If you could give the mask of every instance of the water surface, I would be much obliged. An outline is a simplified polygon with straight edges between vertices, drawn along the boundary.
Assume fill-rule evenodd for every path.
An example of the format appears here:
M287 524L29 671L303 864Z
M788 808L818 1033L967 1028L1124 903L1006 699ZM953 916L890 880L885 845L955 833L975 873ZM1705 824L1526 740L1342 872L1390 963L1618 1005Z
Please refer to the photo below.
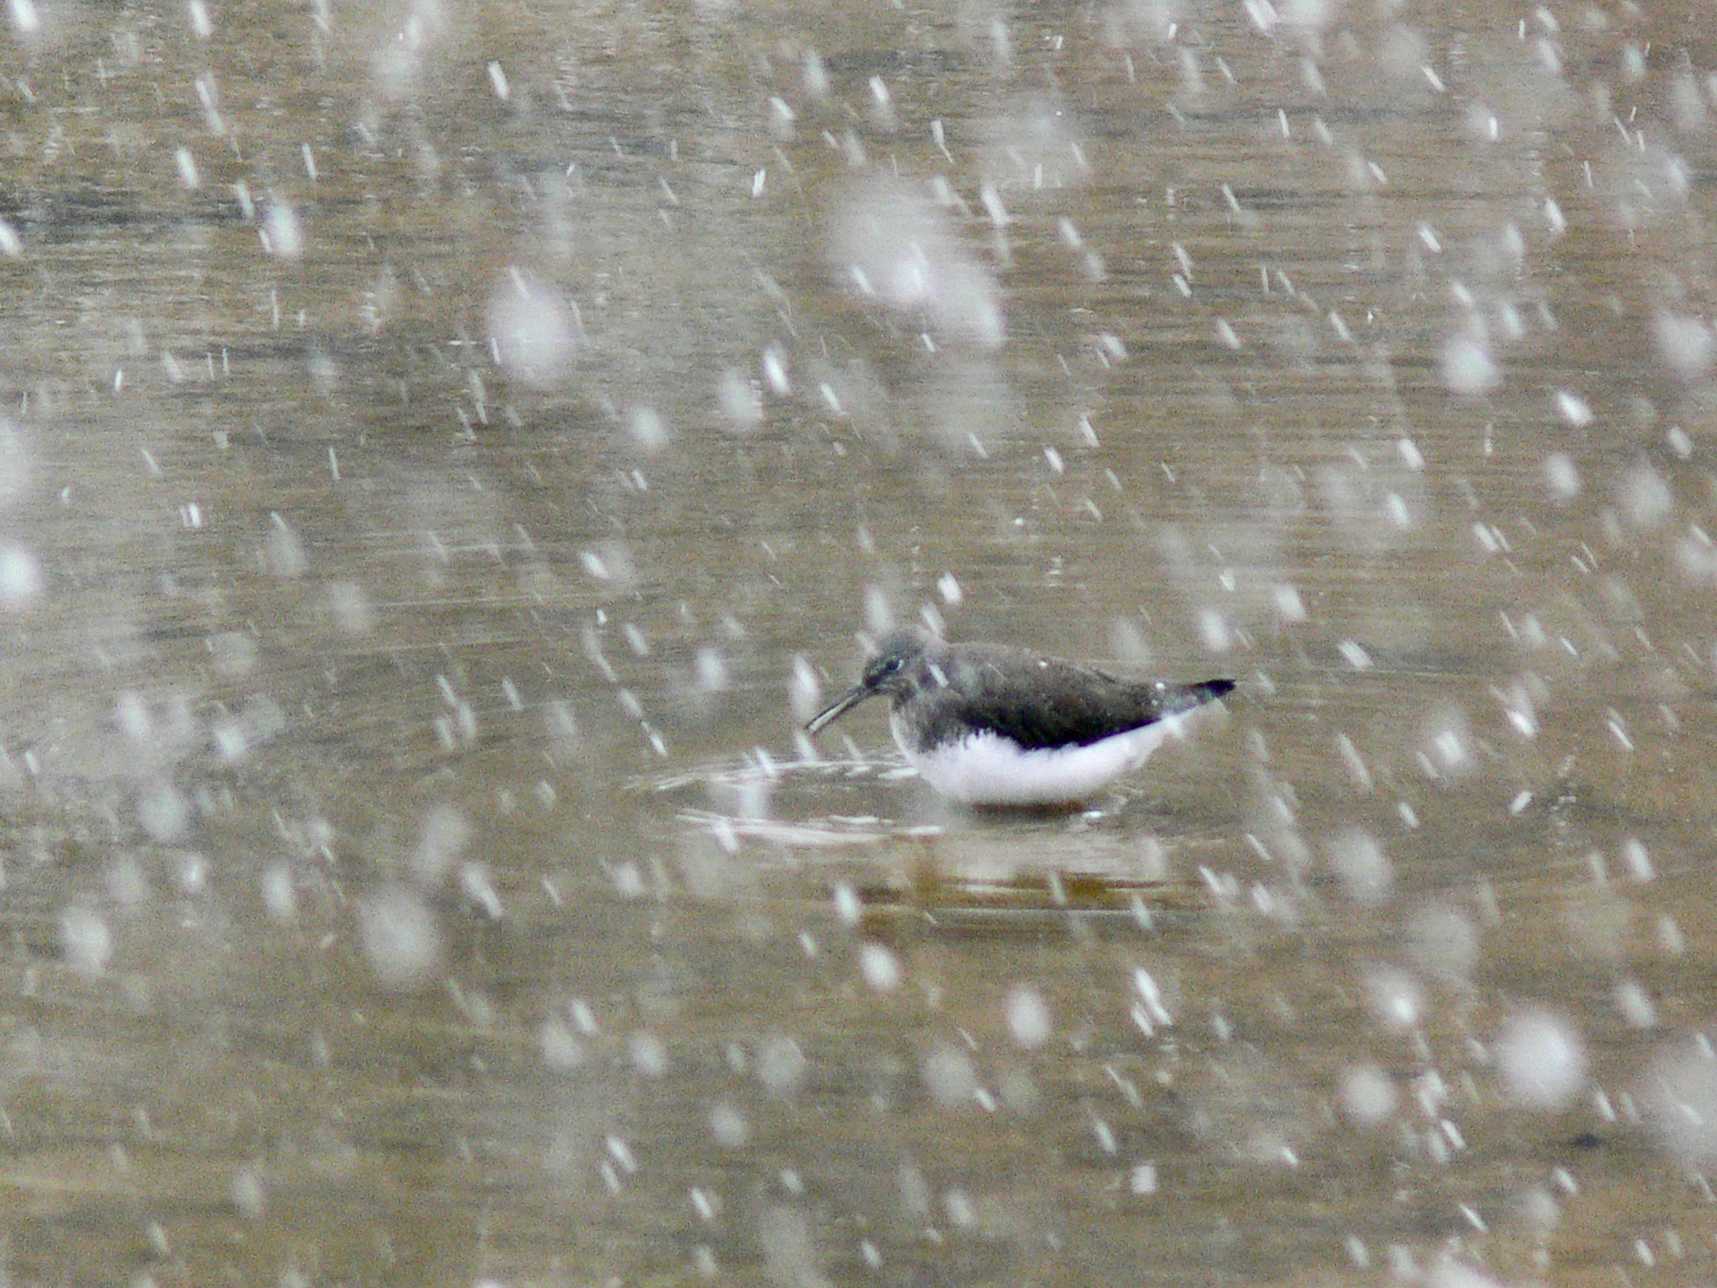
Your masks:
M215 7L12 4L6 38L0 378L0 1110L1 1278L34 1283L548 1283L1699 1282L1711 1277L1713 891L1711 423L1714 46L1699 6L1353 6L1238 4ZM1237 677L1227 723L1068 816L978 816L941 803L905 771L872 707L810 747L795 730L889 621L918 621L1175 678Z

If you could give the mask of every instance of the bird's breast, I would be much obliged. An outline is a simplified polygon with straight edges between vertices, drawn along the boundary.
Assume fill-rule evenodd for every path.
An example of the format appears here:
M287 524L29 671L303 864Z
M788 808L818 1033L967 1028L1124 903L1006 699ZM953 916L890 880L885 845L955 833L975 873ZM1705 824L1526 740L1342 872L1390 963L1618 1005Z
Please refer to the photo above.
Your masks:
M890 719L895 739L908 760L934 790L957 801L979 805L1051 805L1078 801L1093 795L1123 774L1139 767L1166 739L1178 733L1177 721L1163 721L1083 745L1026 750L1009 738L985 729L928 744L910 723L897 717Z

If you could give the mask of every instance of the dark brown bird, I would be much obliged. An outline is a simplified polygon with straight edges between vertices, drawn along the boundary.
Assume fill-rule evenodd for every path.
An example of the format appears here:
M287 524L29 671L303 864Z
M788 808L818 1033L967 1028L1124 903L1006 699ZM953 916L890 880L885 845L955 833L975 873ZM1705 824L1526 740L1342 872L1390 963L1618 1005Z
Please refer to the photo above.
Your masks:
M856 684L806 723L812 736L866 699L884 694L891 699L891 728L896 742L921 776L943 795L973 805L1054 805L1081 801L1123 774L1136 769L1169 737L1182 735L1191 713L1229 693L1236 685L1230 678L1185 685L1120 678L1100 669L1006 645L948 643L920 628L906 627L885 637Z

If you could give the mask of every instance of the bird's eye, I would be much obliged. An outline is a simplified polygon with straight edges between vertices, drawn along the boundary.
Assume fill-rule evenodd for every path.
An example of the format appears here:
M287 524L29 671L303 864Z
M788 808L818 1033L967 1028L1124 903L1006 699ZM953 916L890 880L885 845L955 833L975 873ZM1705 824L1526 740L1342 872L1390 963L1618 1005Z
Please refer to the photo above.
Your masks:
M900 669L903 660L900 657L896 656L886 660L883 668L885 673L894 673Z

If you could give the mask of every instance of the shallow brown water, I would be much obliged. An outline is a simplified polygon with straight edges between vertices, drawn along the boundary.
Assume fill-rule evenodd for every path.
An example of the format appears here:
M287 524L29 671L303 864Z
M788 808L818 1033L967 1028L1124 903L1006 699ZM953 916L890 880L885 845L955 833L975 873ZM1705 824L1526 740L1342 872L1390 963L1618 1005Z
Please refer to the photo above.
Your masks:
M1716 43L1701 7L1200 5L436 7L11 5L4 53L0 406L0 1280L10 1283L981 1283L1708 1282L1713 1273L1714 998L1711 350ZM872 707L804 745L804 681L847 684L870 630L929 611L949 632L1242 686L1223 725L1074 815L978 816L941 804L902 768Z

